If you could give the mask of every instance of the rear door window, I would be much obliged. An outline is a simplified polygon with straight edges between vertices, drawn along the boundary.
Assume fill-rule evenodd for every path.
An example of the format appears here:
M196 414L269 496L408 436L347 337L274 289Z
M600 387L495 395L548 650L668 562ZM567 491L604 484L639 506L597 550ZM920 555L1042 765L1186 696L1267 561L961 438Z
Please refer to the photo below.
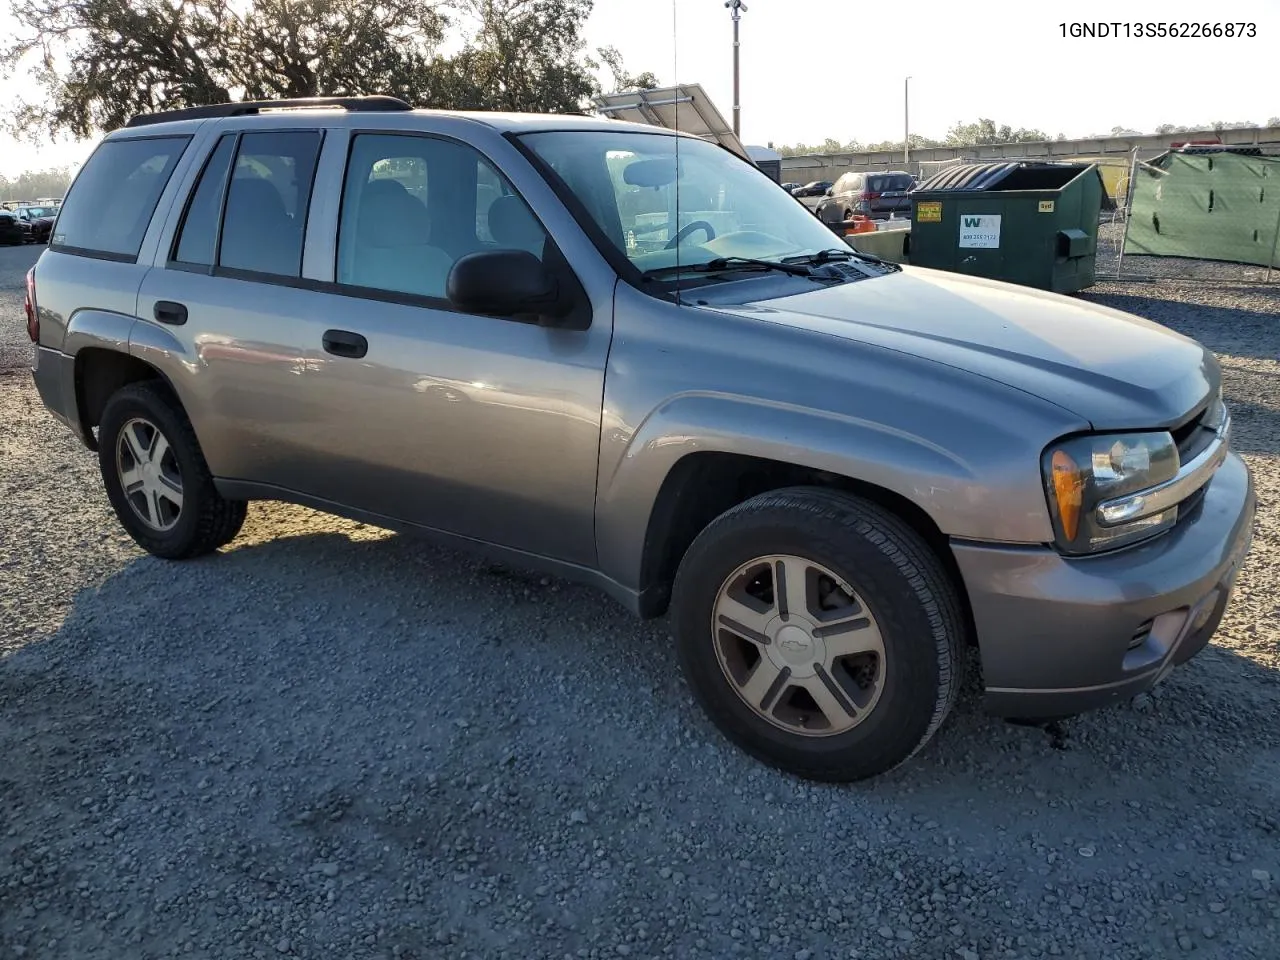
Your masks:
M218 266L230 270L295 278L300 277L306 219L321 142L321 132L292 130L242 135L228 189L219 245Z
M104 141L92 154L77 177L61 209L51 247L68 252L130 262L136 261L142 242L159 200L190 139L187 135L113 140Z
M172 259L176 266L215 268L267 277L300 278L307 215L322 138L319 130L288 130L224 135L210 155L188 203Z

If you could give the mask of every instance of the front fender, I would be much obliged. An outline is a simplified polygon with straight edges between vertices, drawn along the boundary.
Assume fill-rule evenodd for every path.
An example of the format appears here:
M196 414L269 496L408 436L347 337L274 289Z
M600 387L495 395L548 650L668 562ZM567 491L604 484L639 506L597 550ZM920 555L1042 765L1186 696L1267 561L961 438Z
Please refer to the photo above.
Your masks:
M993 407L941 410L933 436L910 432L864 418L773 401L709 392L688 392L670 398L647 415L628 438L620 427L606 425L605 448L618 444L624 448L600 477L597 506L597 538L601 570L619 582L633 588L641 585L644 544L650 518L667 475L685 456L707 452L739 455L787 463L855 479L901 495L927 513L943 533L956 537L1018 543L1047 542L1053 537L1039 474L1039 450L1005 426ZM947 436L962 437L965 442L944 446L939 440Z

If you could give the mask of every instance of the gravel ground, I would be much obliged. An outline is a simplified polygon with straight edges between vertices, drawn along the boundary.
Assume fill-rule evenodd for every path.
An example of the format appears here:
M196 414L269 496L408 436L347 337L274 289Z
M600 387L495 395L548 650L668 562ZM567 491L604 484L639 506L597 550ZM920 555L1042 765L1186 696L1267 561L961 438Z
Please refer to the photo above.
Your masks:
M1261 504L1256 540L1233 607L1213 645L1149 697L1066 723L1054 735L985 718L971 688L933 744L904 769L867 785L837 787L802 784L745 759L710 730L675 672L665 624L642 624L586 588L494 568L479 560L299 508L256 504L241 538L218 557L176 565L143 556L112 519L92 459L41 407L24 369L0 372L0 936L0 958L607 958L622 957L898 958L1165 957L1275 958L1280 935L1280 734L1276 733L1280 453L1280 288L1201 282L1103 283L1085 296L1151 317L1205 340L1222 356L1242 450L1256 472ZM21 275L37 251L0 248L0 341L26 362L20 305Z

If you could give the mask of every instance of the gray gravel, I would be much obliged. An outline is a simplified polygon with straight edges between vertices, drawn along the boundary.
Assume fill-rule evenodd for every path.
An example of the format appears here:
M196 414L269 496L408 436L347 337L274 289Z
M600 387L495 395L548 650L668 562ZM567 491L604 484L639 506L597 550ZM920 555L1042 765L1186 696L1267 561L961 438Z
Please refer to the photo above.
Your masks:
M970 691L934 742L905 769L860 787L811 786L774 773L729 748L700 716L675 672L665 624L640 624L600 595L299 508L257 504L233 548L208 560L173 565L144 556L114 523L89 454L42 410L26 372L0 373L0 958L613 958L617 957L933 958L1275 957L1280 935L1280 789L1277 456L1280 451L1280 292L1250 284L1103 283L1086 297L1144 314L1203 339L1221 354L1243 451L1257 473L1262 511L1236 602L1213 646L1148 698L1066 723L1057 736L985 718ZM19 282L36 251L0 248L0 344L22 346Z

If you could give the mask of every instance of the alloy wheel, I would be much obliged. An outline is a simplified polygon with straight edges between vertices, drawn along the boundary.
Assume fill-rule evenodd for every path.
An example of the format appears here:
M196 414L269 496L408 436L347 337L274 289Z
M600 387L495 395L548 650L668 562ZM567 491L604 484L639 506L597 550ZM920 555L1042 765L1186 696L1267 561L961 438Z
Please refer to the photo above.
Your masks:
M181 473L174 451L166 437L152 422L143 418L133 418L126 422L118 435L116 457L118 476L124 496L136 516L153 531L164 532L173 528L179 520L183 503L183 491Z
M727 680L743 702L760 717L788 732L811 737L831 736L847 732L869 716L880 698L885 682L885 645L874 616L850 585L823 565L791 554L761 557L742 565L725 580L716 597L712 628L717 657Z

